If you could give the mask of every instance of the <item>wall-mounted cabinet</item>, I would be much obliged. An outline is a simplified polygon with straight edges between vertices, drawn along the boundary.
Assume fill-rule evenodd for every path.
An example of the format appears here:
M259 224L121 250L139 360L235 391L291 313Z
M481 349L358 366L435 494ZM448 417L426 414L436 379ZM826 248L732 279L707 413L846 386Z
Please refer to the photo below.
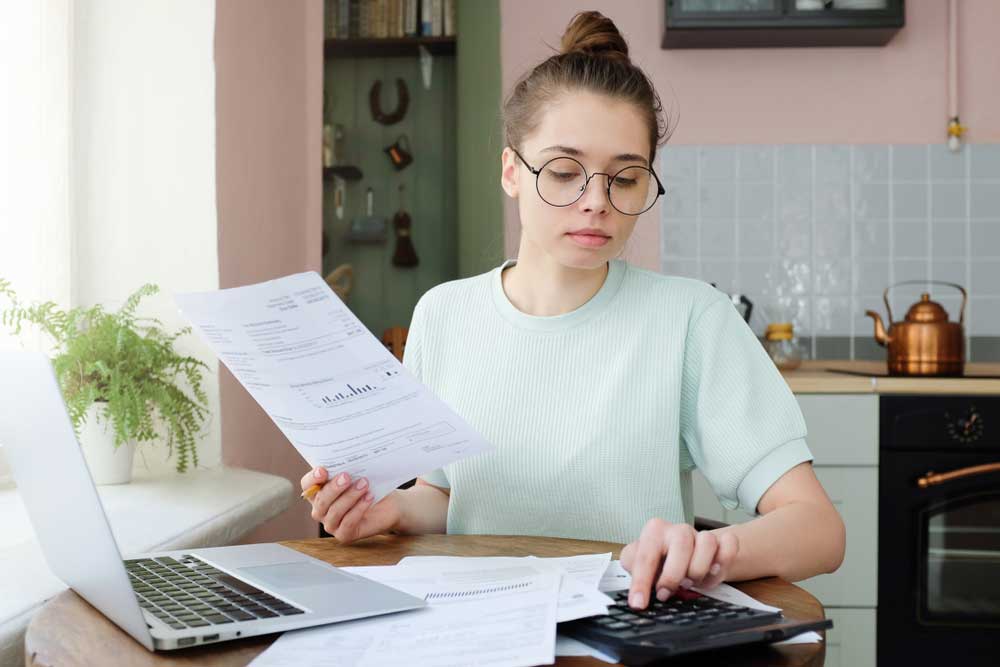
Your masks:
M801 47L820 46L884 46L904 24L904 0L665 0L665 26L662 43L664 49L685 48Z

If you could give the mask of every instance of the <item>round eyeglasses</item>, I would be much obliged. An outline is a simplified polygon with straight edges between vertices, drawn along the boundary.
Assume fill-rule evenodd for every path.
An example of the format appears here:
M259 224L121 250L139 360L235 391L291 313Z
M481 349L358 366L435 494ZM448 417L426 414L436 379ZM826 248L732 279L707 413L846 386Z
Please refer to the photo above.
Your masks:
M634 216L646 212L665 191L654 171L642 166L627 166L612 175L601 172L589 174L580 162L570 157L556 157L547 161L537 170L527 163L517 150L512 148L515 154L536 178L536 189L543 202L556 207L566 207L578 201L582 196L591 178L600 174L608 178L607 192L609 203L622 214Z

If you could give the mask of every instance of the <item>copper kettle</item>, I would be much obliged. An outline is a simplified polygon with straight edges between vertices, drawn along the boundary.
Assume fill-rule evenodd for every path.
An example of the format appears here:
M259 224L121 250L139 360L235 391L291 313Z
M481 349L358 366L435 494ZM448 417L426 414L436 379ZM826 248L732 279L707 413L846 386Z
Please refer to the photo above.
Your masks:
M874 318L874 336L879 344L888 347L887 363L889 375L930 376L953 376L962 375L964 370L964 313L967 300L966 290L958 284L938 281L915 280L897 283L886 288L883 297L887 310L890 328L886 333L879 314L871 310L866 310L866 315ZM954 287L962 293L962 303L958 322L949 321L948 314L940 304L931 300L928 293L921 293L921 300L911 305L903 322L893 322L888 296L891 289L901 285L930 283Z

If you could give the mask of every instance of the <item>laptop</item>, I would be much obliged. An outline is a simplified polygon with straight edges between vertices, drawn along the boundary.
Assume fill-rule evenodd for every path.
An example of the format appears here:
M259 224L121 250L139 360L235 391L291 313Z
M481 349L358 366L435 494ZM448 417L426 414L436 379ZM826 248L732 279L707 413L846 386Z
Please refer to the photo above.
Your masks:
M75 435L51 364L45 354L0 350L0 437L18 489L49 567L64 583L149 650L169 650L425 607L424 600L337 568L279 544L257 544L169 551L138 555L123 560Z

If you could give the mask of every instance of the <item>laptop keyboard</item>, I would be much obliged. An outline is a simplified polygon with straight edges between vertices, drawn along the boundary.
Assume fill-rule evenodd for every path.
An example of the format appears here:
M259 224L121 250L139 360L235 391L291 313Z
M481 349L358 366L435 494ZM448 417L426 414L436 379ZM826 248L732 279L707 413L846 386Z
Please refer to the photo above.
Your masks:
M193 556L185 555L177 559L166 557L128 560L124 561L128 575L141 607L175 629L191 628L300 614L304 611L214 567Z
M704 596L694 591L682 589L664 603L655 599L645 610L635 610L628 606L628 590L608 594L615 600L614 605L608 607L608 616L591 617L574 622L577 628L615 639L647 638L651 636L700 634L706 631L719 632L761 625L780 618L780 613L757 610Z

